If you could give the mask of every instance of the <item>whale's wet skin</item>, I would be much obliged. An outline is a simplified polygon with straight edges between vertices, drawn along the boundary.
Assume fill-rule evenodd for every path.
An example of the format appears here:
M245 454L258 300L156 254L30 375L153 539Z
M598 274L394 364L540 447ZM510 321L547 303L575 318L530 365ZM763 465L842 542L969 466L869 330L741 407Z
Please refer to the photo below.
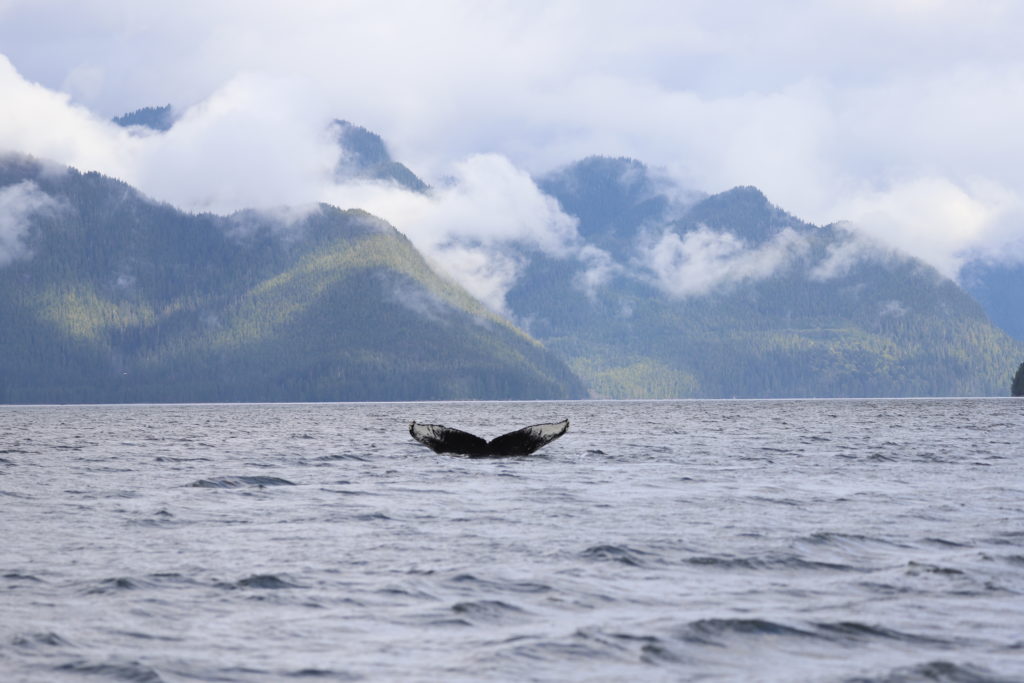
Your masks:
M1024 680L1024 400L755 401L0 407L0 681L559 680ZM479 434L496 434L554 417L570 417L572 430L528 458L466 459L433 454L409 437L410 420L458 425Z

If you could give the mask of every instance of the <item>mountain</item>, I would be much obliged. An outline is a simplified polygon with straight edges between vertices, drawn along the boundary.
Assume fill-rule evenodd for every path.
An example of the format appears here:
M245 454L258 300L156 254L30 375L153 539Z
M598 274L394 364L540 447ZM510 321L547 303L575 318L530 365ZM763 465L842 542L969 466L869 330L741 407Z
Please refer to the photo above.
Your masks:
M118 180L14 156L0 158L0 402L85 402L282 401L565 398L584 396L585 389L567 367L519 330L493 314L455 284L434 274L404 236L370 214L322 205L279 213L244 211L227 217L189 214L151 200Z
M506 300L516 319L575 370L594 395L613 398L1003 395L1024 348L990 323L981 307L955 284L921 261L885 249L841 225L817 227L776 208L756 187L740 187L710 196L684 192L657 178L635 159L588 158L539 180L539 186L579 220L579 257L573 260L526 252L529 264Z
M376 134L362 127L340 119L332 122L332 129L337 142L344 152L335 170L336 179L341 180L352 177L390 181L415 192L425 192L429 186L403 164L393 160L383 140Z
M381 137L365 128L340 119L335 119L329 126L332 135L341 153L334 172L335 180L360 179L382 180L395 183L414 192L426 192L430 187L406 166L392 158L386 144ZM156 131L165 132L172 127L177 119L170 104L158 107L144 107L114 118L113 122L123 127L141 126Z
M1019 341L1024 341L1024 263L996 262L986 259L976 259L967 263L960 272L960 283L983 307L993 322Z
M167 131L174 125L175 117L172 108L169 104L158 107L145 107L114 118L113 122L123 127L140 126L158 131Z

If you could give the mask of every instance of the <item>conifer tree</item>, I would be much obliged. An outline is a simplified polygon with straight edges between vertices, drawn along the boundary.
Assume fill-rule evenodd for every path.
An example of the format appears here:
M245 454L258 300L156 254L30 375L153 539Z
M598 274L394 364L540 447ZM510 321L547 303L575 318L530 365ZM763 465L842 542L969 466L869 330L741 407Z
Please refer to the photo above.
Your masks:
M1021 363L1017 370L1012 383L1011 390L1011 395L1017 397L1024 397L1024 363Z

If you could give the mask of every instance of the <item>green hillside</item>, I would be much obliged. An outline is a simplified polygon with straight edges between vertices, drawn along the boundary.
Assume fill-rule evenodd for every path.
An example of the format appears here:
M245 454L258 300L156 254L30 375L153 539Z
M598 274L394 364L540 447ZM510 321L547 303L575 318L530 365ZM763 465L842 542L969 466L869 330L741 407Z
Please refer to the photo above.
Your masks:
M188 214L152 201L125 184L97 174L54 168L23 157L0 158L0 190L46 198L25 215L14 256L0 261L0 402L25 402L414 400L477 398L561 398L582 396L585 391L570 370L533 340L487 310L457 286L434 275L404 236L371 215L319 205L297 220L247 210L228 217Z
M691 194L682 202L673 198L683 194L650 177L643 165L633 160L593 157L541 180L541 187L581 220L579 230L584 242L607 252L617 268L605 283L589 291L580 285L586 265L569 259L555 260L534 252L526 272L508 296L508 304L533 335L566 360L596 396L616 398L734 397L815 397L1003 395L1024 348L990 323L982 308L950 280L920 261L854 241L853 234L838 226L814 227L772 205L756 188L739 188L708 197ZM645 259L659 239L678 244L696 234L733 236L743 248L737 254L768 253L780 244L797 244L770 274L745 279L731 275L703 291L669 291ZM675 265L697 267L685 259L691 253L679 248Z

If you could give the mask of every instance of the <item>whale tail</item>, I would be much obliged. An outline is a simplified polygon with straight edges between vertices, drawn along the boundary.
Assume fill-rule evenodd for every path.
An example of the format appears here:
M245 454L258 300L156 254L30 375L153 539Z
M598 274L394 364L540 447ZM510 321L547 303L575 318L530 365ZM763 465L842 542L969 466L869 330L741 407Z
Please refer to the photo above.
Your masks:
M447 453L465 455L472 457L492 457L528 455L558 438L568 430L569 422L567 418L561 422L532 425L502 435L488 442L473 434L441 425L412 422L409 429L411 437L438 453Z

